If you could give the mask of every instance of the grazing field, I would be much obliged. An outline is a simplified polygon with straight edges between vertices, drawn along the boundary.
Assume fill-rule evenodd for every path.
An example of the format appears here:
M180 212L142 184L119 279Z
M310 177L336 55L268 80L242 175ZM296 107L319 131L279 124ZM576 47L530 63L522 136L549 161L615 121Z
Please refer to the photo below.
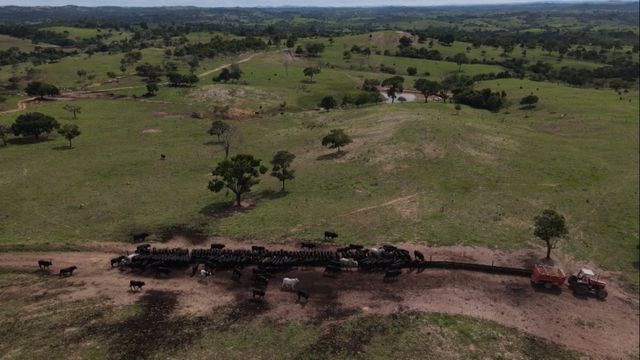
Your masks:
M638 359L640 128L637 3L600 3L424 8L167 8L0 7L0 304L0 359L82 358L97 359ZM528 275L534 264L554 265L570 275L583 268L593 269L605 286L595 281L593 296L582 296L573 278L553 289L532 285ZM257 179L237 200L235 192L249 176L250 154L267 168L251 165ZM492 266L515 267L519 276L506 276ZM203 250L213 244L237 251ZM487 272L467 271L477 263Z

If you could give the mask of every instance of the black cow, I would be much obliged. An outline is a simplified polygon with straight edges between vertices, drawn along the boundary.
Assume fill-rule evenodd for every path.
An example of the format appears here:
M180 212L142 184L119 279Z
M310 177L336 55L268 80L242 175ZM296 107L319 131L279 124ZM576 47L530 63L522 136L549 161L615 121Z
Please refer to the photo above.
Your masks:
M318 246L314 243L310 242L302 242L301 245L302 248L311 249L313 249L317 247Z
M165 154L161 154L161 156L160 154L161 160L165 160L166 159L166 155Z
M252 296L255 300L256 297L263 298L264 298L265 294L265 291L257 289L252 289Z
M298 290L297 293L298 300L296 301L300 302L301 298L304 298L306 303L308 301L309 295L307 292L300 290Z
M127 257L123 256L117 256L119 257L112 258L110 261L111 267L114 267L116 265L120 265L120 263Z
M135 242L140 242L145 240L150 234L145 232L141 232L143 233L136 233L132 235L134 243Z
M414 253L415 258L421 261L424 261L425 259L424 255L419 251L417 250L415 250Z
M386 271L384 276L383 281L386 281L397 278L397 276L398 276L402 273L401 270L388 270L390 271Z
M341 269L339 265L337 266L332 264L328 264L330 265L327 265L324 271L326 273L337 273L341 271Z
M171 271L171 269L166 267L158 267L156 268L155 269L155 275L158 276L163 276L168 277Z
M232 278L235 280L239 280L242 275L242 273L239 269L235 268L233 268L232 271Z
M262 252L266 250L264 246L253 246L252 245L251 250L257 252Z
M51 260L38 260L38 265L40 269L47 269L48 271L49 266L53 265Z
M61 277L72 276L73 272L78 268L76 266L73 266L61 269L60 268L59 275Z
M149 244L141 244L136 247L135 253L139 253L137 254L143 253L149 251L149 249L151 245ZM144 240L144 239L145 238L141 239ZM134 238L135 240L135 237Z
M268 279L267 277L259 275L255 275L253 278L254 283L259 284L267 284L269 280Z
M333 240L338 237L338 234L334 232L329 231L325 231L324 234L324 239L327 240Z
M224 244L220 244L214 243L215 244L211 244L210 247L212 249L216 249L220 250L225 248L225 245Z
M363 246L362 245L350 244L348 245L348 249L353 250L359 250L363 249Z
M139 291L145 284L145 282L136 280L130 280L130 287L131 291Z

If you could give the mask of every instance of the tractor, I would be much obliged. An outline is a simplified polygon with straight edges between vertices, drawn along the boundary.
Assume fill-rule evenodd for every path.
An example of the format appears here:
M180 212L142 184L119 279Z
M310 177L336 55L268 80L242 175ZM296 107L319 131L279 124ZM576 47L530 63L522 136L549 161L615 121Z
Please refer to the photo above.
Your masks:
M568 278L568 282L574 293L574 294L583 296L590 294L595 294L597 298L602 300L606 299L608 293L606 289L606 282L599 280L599 274L597 277L591 269L582 268L576 275L572 275Z

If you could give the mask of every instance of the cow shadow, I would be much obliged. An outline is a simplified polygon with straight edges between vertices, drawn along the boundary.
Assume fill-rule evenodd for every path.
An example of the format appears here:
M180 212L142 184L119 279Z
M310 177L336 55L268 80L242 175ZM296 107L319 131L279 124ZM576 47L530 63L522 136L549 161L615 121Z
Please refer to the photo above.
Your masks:
M316 158L316 160L321 160L319 161L328 160L333 160L342 158L349 152L343 151L337 151L339 152L334 152L327 154L321 155Z

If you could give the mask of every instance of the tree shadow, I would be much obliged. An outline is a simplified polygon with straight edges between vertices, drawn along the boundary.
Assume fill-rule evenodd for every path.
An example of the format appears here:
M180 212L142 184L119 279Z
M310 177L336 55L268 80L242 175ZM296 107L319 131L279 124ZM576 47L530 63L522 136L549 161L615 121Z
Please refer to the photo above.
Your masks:
M273 200L278 199L284 197L288 195L288 191L279 191L269 190L265 190L261 192L258 195L260 199L266 199Z
M203 143L203 145L210 146L214 145L218 145L222 144L222 141L216 140L209 140L211 141L207 141Z
M56 146L52 148L52 150L61 151L71 150L75 148L71 147L67 146L69 145L63 145L59 146Z
M258 198L254 197L245 197L242 201L242 206L238 206L235 204L235 200L212 203L202 208L199 212L202 215L219 219L228 217L233 215L237 213L244 213L250 210L255 207Z
M344 151L337 151L339 152L335 152L318 156L316 159L317 160L323 161L324 160L332 160L339 159L345 156L348 152Z
M53 141L53 140L48 138L44 138L36 139L32 137L18 137L16 138L8 139L6 144L21 145L26 145L40 143L44 142Z

